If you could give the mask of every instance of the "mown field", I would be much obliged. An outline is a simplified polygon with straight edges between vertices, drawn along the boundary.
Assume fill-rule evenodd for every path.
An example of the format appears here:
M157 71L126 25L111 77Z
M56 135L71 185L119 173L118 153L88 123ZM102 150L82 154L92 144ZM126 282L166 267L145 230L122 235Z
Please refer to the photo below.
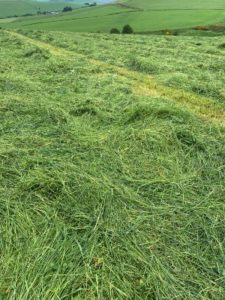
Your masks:
M224 203L225 187L225 92L224 88L225 74L225 38L209 38L149 36L115 36L103 34L87 34L32 32L7 32L0 30L1 56L0 75L0 218L0 269L0 295L2 299L28 300L33 299L170 299L191 300L224 299L225 287L225 207Z
M130 24L137 33L156 31L166 29L173 29L190 28L199 25L204 25L221 23L225 23L225 5L223 0L206 1L202 0L197 1L173 0L162 0L158 1L154 0L130 0L126 1L117 1L117 3L78 10L70 14L66 14L62 16L39 17L28 19L24 19L6 25L10 28L18 28L42 30L66 31L79 32L109 32L111 28L116 27L120 29L126 24Z

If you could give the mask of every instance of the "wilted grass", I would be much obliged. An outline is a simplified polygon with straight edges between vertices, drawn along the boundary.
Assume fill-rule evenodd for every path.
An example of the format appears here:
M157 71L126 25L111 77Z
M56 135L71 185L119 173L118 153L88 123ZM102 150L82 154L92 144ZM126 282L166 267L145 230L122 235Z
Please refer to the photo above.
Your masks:
M216 122L217 117L204 119L195 107L178 101L181 97L176 89L172 90L150 81L148 75L96 60L96 54L88 56L68 53L58 47L49 46L1 31L0 39L2 63L0 67L0 140L0 190L0 213L1 217L0 258L1 275L0 282L0 293L3 299L200 299L223 299L225 282L224 235L225 208L224 204L225 182L224 171L225 147L225 131L222 117ZM206 99L194 94L182 92L187 102L187 95L192 95L194 102L211 103L207 113L219 102L216 98ZM158 93L150 94L143 92L152 85ZM139 83L144 87L138 91L133 87Z

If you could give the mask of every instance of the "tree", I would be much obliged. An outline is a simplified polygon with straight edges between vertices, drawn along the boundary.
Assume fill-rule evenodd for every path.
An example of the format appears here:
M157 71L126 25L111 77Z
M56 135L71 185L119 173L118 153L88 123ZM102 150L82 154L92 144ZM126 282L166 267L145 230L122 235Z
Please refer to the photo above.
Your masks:
M125 34L132 34L134 32L132 27L131 26L127 24L127 25L124 26L122 30L122 33Z
M72 7L67 6L63 8L62 12L68 12L72 11Z
M119 29L115 28L112 28L110 31L111 34L119 34L120 33Z

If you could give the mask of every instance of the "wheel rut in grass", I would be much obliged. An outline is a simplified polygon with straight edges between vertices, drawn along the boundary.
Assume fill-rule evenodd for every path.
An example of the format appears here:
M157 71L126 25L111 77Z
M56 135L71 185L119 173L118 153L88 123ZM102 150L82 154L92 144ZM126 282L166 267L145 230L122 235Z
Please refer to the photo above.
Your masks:
M112 72L117 75L129 79L132 83L133 88L132 89L133 94L140 96L151 97L159 97L171 102L171 101L193 113L204 120L215 123L223 126L225 122L225 107L211 99L189 92L179 89L167 87L162 85L149 75L126 68L113 65L100 60L92 59L83 54L64 49L46 42L31 38L16 32L6 31L11 35L19 39L25 43L28 43L45 50L49 51L50 54L54 56L59 56L65 59L85 59L91 64L101 67L103 72Z

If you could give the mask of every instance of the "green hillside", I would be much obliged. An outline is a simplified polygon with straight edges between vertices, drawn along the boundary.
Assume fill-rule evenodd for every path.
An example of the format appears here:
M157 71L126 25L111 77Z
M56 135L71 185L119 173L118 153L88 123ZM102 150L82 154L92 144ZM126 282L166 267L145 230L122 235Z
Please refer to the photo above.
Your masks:
M225 292L225 255L224 251L225 221L225 84L225 38L147 36L139 35L133 36L61 32L40 32L8 31L0 30L0 119L0 219L0 248L1 258L0 297L4 299L27 300L71 299L86 300L99 299L116 300L172 299L185 300L223 300Z
M40 10L41 12L62 10L66 5L68 5L74 8L77 8L81 6L81 4L85 3L85 0L78 0L74 3L66 3L62 1L50 2L45 1L47 2L41 1L43 2L28 0L0 0L0 18L1 18L18 15L19 16L26 14L35 14Z
M190 1L182 0L121 0L120 3L123 3L129 6L138 8L146 10L151 9L162 9L160 10L169 9L220 9L225 9L225 4L224 0L213 0L215 1L207 0L188 0Z
M39 17L28 19L23 19L9 25L12 28L21 28L45 30L55 30L81 32L108 32L113 27L118 27L120 30L126 23L131 24L136 32L143 32L156 31L164 29L169 29L188 28L199 25L205 25L225 22L225 5L222 0L208 1L199 0L195 1L173 0L169 1L163 0L158 1L134 0L124 1L118 3L105 6L101 6L74 11L73 13L61 16Z

